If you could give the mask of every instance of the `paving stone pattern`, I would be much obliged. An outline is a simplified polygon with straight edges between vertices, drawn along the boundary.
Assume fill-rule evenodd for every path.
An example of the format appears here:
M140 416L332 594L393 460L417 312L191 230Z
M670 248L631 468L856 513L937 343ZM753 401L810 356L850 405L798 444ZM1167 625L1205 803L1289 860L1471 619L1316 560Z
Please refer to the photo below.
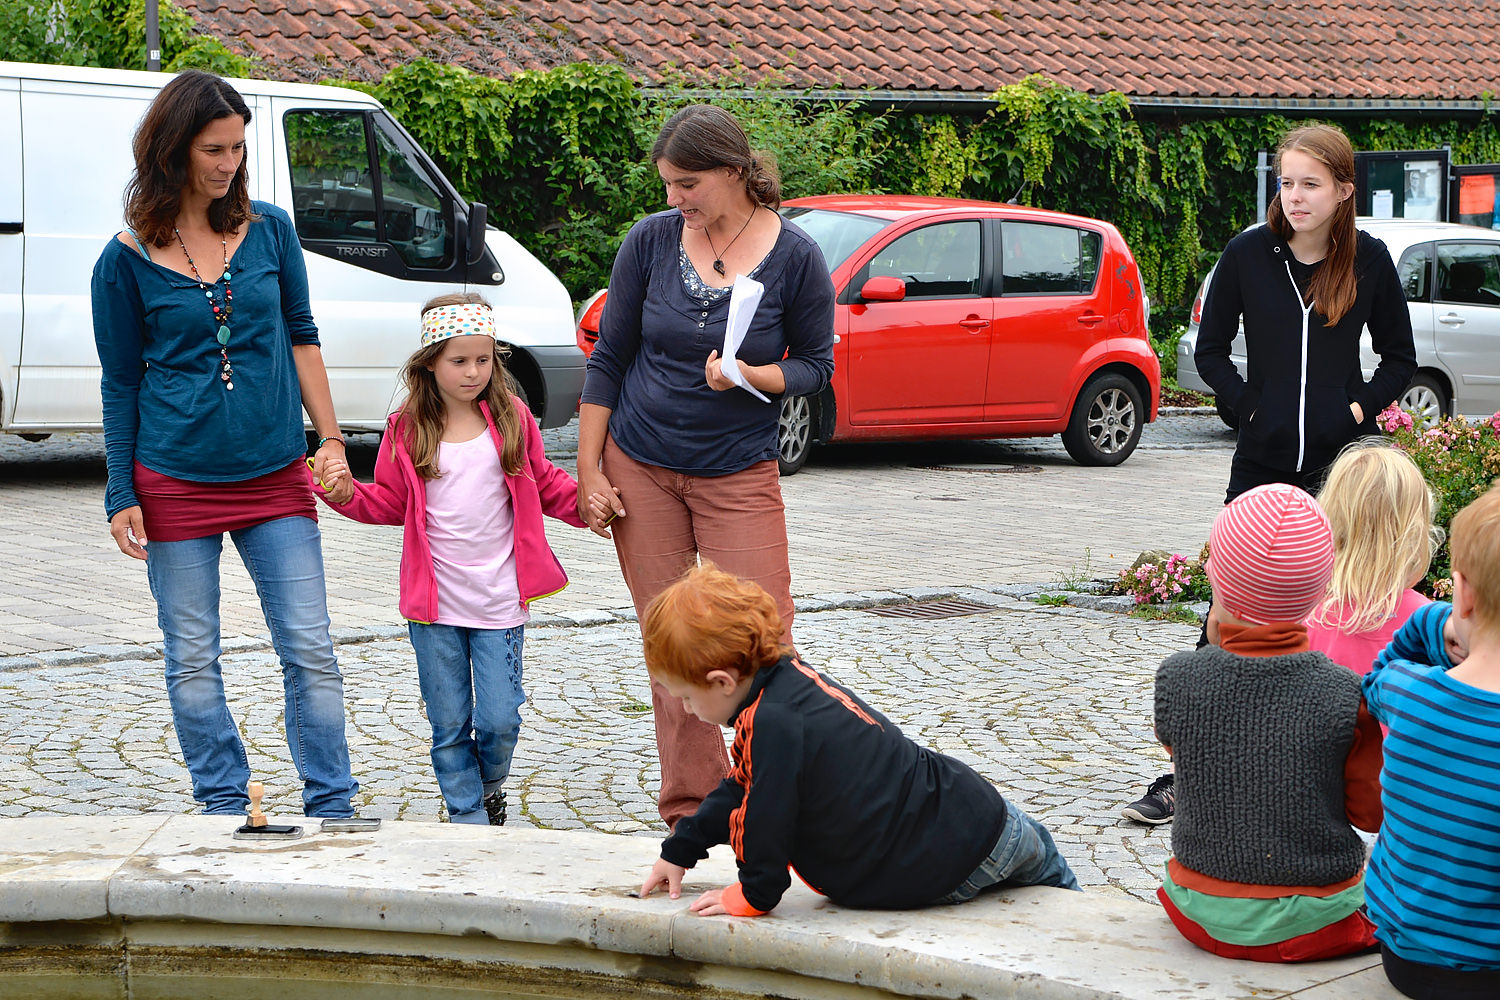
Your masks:
M1196 628L1095 610L1037 605L1021 595L1062 581L1112 575L1149 547L1196 553L1221 502L1232 440L1211 417L1171 417L1151 426L1139 452L1118 469L1082 469L1068 460L1056 440L820 449L809 468L786 481L799 647L809 660L861 693L915 739L973 764L1020 806L1048 823L1083 884L1151 898L1171 831L1129 824L1117 812L1167 765L1150 729L1152 676L1161 656L1192 643ZM194 808L165 703L155 613L140 564L117 554L102 518L102 443L97 435L73 435L38 444L0 442L0 526L8 542L0 600L0 815L191 812ZM525 723L512 775L512 823L661 836L652 796L657 780L648 690L629 600L609 543L557 524L548 533L574 583L565 593L540 605L527 634ZM400 529L368 528L329 514L322 518L333 624L345 677L350 741L365 814L432 822L441 809L412 659L395 606ZM230 546L224 564L225 672L255 775L268 782L268 812L299 812L300 797L284 743L281 685L254 594ZM994 608L971 616L926 621L877 617L862 607L953 596ZM545 433L559 464L572 464L572 427ZM376 440L370 436L353 450L367 476Z
M1047 822L1085 887L1109 887L1149 899L1169 847L1169 828L1149 829L1121 820L1117 810L1167 763L1150 736L1151 687L1155 666L1165 654L1193 643L1194 628L1100 612L1048 607L986 591L964 590L958 595L996 609L967 617L930 621L891 619L852 609L807 613L797 619L797 641L803 656L860 693L914 739L970 763L1020 807ZM658 778L646 680L635 623L528 628L525 671L529 700L510 782L512 824L661 836L653 795ZM194 811L161 686L159 662L125 659L0 672L6 742L0 745L0 816ZM428 737L409 646L403 638L341 644L352 758L360 784L359 811L384 818L437 821L441 800L428 761ZM281 688L273 653L254 650L224 656L227 684L255 775L267 783L267 812L299 813L300 793L284 741Z

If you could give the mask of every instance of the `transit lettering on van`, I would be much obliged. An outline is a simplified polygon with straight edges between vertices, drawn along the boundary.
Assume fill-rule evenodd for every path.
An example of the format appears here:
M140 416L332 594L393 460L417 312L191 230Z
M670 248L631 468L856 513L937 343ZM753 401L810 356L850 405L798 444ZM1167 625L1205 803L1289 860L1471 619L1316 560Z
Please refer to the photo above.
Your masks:
M383 256L389 252L389 248L372 246L353 246L341 245L334 248L339 256L356 257L378 257Z
M375 98L342 87L230 79L253 113L246 135L251 197L283 207L293 219L306 259L314 312L339 422L344 429L379 431L398 401L398 371L409 356L422 302L454 290L480 290L494 307L517 387L543 427L561 426L576 413L586 361L575 341L571 297L556 276L509 234L487 225L485 205L465 201L422 148ZM123 225L122 193L133 169L131 142L136 125L170 74L0 62L0 430L32 438L55 432L101 429L100 370L94 350L89 285L93 262ZM88 136L85 154L76 137Z

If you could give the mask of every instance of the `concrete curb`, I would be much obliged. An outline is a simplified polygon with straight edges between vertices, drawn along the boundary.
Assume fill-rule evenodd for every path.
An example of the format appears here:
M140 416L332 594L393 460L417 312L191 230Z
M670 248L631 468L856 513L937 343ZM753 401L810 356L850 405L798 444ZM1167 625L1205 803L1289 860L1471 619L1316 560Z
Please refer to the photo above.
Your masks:
M835 906L795 882L771 916L755 919L697 917L686 909L697 892L735 880L734 859L722 848L688 875L682 899L631 896L658 853L654 840L606 834L392 822L369 834L321 834L316 820L276 817L305 825L307 837L287 843L248 843L231 839L234 817L152 815L0 819L0 919L0 953L40 949L142 955L154 949L191 958L207 947L266 961L334 960L357 976L360 956L399 955L421 963L457 963L471 980L526 993L526 984L566 971L652 998L683 987L713 995L813 998L877 996L1161 1000L1168 998L1342 1000L1395 998L1374 955L1295 966L1222 960L1197 950L1177 934L1159 907L1114 895L1035 888L992 892L967 905L901 912L855 911ZM132 990L136 961L96 965L96 977ZM0 998L28 996L25 975L0 981ZM228 976L236 966L208 966L194 975Z

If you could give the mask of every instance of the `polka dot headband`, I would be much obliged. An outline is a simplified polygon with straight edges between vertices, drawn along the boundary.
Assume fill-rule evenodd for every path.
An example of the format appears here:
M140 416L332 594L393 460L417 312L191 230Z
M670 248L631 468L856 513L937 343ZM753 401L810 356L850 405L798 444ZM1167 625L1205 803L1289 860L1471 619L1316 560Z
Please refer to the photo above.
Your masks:
M460 336L477 335L497 337L492 308L480 303L464 303L434 307L422 315L421 346L425 347L442 340Z

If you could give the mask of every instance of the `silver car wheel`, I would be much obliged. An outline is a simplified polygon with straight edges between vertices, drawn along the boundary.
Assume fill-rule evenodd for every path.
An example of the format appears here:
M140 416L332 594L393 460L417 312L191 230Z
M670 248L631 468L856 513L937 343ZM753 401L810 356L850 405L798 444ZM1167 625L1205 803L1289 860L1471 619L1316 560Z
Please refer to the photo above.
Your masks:
M784 396L781 403L778 421L778 446L780 471L784 476L793 474L805 464L811 444L812 406L807 396Z
M1093 402L1088 412L1087 433L1095 448L1104 455L1113 455L1123 450L1134 434L1138 417L1134 403L1121 389L1111 388L1100 393Z
M1444 417L1445 402L1437 391L1430 386L1419 382L1412 385L1403 393L1398 402L1400 407L1411 415L1416 430L1423 430L1435 425Z

